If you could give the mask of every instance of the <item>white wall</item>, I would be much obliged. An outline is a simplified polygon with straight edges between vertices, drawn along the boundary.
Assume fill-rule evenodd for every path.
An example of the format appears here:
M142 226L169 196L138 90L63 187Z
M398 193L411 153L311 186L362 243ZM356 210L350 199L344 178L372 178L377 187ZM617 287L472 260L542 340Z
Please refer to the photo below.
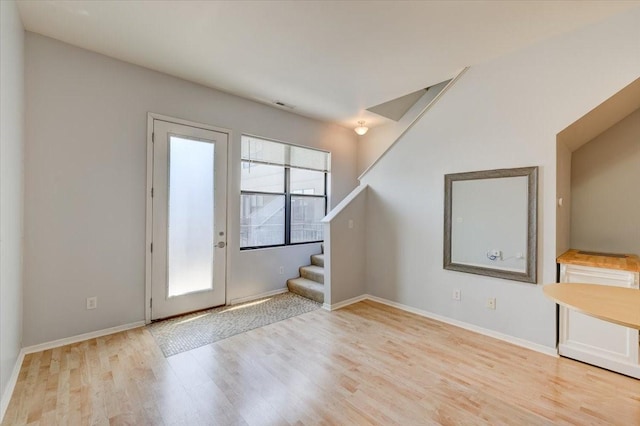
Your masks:
M556 339L555 305L543 296L541 286L451 271L442 270L444 173L539 165L539 284L554 282L556 273L556 134L638 77L640 60L640 8L612 19L541 43L472 68L459 79L436 105L404 136L361 181L369 185L367 228L367 280L369 293L420 309L550 347L555 347ZM497 297L497 310L489 310L485 307L488 297ZM453 289L462 290L462 300L458 302L452 300Z
M239 252L240 135L244 133L320 148L332 152L331 201L333 206L357 185L356 164L356 136L352 130L319 122L80 49L27 32L26 55L27 122L25 226L25 346L144 319L145 202L147 111L231 129L229 184L227 301L286 287L286 279L297 276L297 267L309 263L309 255L320 252L319 244L243 252ZM84 310L87 296L98 296L98 310ZM279 275L278 266L284 266L285 274Z
M571 178L572 209L571 216L571 248L596 251L640 254L640 110L636 110L618 123L572 153Z
M10 395L5 393L21 347L22 333L22 296L23 194L24 98L24 33L15 2L3 0L0 4L0 192L0 399L4 409ZM4 411L0 409L0 419Z

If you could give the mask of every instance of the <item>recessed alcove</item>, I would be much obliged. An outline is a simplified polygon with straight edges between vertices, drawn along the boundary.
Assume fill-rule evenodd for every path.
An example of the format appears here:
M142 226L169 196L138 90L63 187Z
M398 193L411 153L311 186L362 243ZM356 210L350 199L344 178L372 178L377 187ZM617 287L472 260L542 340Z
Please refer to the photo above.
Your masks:
M619 252L640 254L640 77L557 134L557 156L556 257L570 248L606 252Z

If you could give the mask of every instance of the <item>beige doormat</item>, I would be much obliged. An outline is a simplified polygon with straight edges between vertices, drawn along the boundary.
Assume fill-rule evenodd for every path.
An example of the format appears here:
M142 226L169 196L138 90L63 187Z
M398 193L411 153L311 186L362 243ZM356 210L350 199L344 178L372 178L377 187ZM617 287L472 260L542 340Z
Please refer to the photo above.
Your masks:
M147 326L166 357L212 343L222 339L295 316L321 308L319 303L292 293L281 294L252 301L241 304L219 307L153 323Z

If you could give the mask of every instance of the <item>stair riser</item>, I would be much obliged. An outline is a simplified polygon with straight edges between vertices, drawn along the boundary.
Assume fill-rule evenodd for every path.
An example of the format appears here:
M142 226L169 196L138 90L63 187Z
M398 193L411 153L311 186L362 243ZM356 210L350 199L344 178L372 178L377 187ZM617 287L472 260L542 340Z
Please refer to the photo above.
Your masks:
M300 274L300 278L293 278L287 281L287 286L290 292L291 292L320 303L324 303L324 244L321 244L321 248L322 254L311 256L311 265L301 267L299 270Z
M287 285L290 292L297 294L301 296L315 301L319 303L324 303L324 292L314 289L307 288L303 286L299 286L294 282L288 281Z
M319 283L324 284L324 274L318 273L302 268L300 268L300 276L302 277Z

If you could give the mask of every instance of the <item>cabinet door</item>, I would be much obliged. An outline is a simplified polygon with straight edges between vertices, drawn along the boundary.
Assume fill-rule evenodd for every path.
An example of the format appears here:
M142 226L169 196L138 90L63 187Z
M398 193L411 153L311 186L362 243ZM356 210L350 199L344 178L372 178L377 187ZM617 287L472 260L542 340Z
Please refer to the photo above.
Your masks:
M635 377L640 379L640 367L638 363L638 330L618 325L591 317L560 306L560 331L559 354L565 356ZM569 283L585 283L634 288L638 288L638 274L632 272L580 266L572 265L561 265L561 281Z

